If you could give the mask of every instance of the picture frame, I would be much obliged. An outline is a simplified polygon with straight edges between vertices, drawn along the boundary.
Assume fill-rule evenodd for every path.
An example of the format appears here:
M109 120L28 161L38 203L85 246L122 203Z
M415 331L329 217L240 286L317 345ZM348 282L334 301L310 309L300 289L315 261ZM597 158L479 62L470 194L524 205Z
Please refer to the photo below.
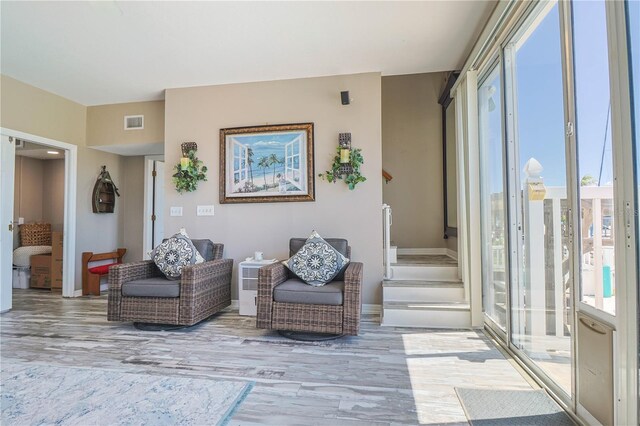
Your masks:
M314 152L314 123L309 123L288 124L227 128L220 130L220 160L219 195L221 204L236 203L258 203L315 201Z

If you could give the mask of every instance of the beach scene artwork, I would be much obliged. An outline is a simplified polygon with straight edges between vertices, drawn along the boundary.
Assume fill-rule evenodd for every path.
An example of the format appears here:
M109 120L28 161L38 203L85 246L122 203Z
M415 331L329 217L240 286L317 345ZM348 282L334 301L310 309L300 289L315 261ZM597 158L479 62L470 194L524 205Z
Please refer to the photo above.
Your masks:
M225 138L226 158L226 197L230 198L245 197L276 197L308 194L307 168L308 130L269 131L253 133L227 134Z

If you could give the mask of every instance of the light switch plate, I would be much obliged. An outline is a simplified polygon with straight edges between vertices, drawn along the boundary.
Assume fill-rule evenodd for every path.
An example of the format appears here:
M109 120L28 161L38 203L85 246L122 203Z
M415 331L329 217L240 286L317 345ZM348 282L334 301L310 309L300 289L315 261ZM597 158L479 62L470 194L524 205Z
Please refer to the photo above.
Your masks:
M197 216L214 216L214 205L198 205L197 208Z
M178 206L172 206L170 209L170 216L182 216L183 214L183 209L181 206L177 207Z

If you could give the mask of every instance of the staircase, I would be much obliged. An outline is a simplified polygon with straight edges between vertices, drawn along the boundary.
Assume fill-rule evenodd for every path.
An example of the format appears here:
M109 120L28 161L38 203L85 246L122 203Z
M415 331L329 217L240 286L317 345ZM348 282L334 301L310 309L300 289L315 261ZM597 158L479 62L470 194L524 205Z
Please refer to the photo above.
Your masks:
M396 262L391 263L389 278L383 281L383 297L382 326L440 328L471 328L470 306L465 300L464 285L458 278L458 268L457 261L445 255L413 255L399 254Z

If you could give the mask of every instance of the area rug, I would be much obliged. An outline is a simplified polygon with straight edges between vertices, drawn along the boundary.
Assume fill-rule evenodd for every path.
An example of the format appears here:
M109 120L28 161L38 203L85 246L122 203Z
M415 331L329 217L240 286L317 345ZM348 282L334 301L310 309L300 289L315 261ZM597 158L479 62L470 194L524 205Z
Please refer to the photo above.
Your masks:
M96 369L60 367L7 363L3 362L1 376L1 423L5 425L32 425L49 424L72 425L205 425L225 425L235 410L251 390L253 383L197 378L125 373Z
M542 390L503 390L456 388L457 394L471 426L546 426L550 425L559 426L573 426L574 424L565 412Z

